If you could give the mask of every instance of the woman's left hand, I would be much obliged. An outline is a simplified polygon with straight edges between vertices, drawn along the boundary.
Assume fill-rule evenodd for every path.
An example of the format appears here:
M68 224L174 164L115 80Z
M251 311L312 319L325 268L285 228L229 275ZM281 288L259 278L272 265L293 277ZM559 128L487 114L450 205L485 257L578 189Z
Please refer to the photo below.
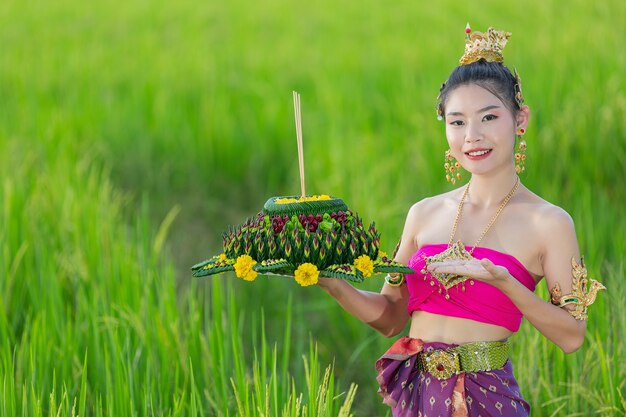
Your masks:
M436 262L428 265L427 269L432 273L439 273L452 274L469 277L492 284L497 287L501 284L507 282L510 277L509 271L504 267L495 265L488 259L473 259L471 260L452 260L441 262Z

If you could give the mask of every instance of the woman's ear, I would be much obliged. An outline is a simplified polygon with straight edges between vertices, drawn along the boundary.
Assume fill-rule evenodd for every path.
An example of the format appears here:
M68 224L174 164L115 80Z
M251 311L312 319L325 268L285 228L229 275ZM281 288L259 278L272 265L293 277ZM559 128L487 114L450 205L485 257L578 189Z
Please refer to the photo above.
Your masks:
M517 112L516 119L516 130L519 130L520 128L527 129L528 124L530 116L530 110L528 106L527 105L523 105L521 109Z

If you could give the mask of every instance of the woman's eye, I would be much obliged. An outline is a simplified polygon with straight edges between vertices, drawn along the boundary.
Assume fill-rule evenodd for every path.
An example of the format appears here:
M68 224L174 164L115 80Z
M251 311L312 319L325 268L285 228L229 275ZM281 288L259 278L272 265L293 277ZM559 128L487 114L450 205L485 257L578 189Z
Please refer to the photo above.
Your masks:
M483 119L485 121L495 120L498 117L492 114L488 114L484 116Z
M463 121L461 120L454 120L450 122L450 125L456 126L460 126L463 125Z

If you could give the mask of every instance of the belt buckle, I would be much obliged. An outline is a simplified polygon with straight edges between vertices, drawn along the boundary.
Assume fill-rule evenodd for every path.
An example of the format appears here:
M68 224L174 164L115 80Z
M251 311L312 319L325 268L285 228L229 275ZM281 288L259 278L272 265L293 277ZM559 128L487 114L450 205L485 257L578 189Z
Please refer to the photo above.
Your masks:
M425 360L427 371L437 379L442 380L450 378L451 376L460 372L460 365L459 354L456 352L451 352L444 350L438 349L427 354Z

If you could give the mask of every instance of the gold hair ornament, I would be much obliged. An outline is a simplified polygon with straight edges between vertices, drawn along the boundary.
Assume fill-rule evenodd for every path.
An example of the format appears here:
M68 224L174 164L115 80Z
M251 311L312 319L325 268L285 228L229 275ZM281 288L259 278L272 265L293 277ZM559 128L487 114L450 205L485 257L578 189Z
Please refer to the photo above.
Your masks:
M467 65L482 59L488 62L503 62L502 51L512 33L496 30L490 27L486 33L480 32L471 33L471 29L468 22L466 29L467 36L464 54L459 61L459 65Z
M517 103L519 108L521 109L524 103L521 84L521 78L518 73L515 67L514 70L514 75L516 80L515 89L515 99Z
M595 300L598 291L607 288L602 284L594 279L589 279L590 287L588 290L587 281L587 271L582 256L580 264L572 257L573 280L572 283L572 293L564 295L562 295L561 289L558 283L550 291L552 304L560 307L564 307L569 305L573 305L574 309L568 311L576 320L586 320L588 316L587 313L588 308Z

